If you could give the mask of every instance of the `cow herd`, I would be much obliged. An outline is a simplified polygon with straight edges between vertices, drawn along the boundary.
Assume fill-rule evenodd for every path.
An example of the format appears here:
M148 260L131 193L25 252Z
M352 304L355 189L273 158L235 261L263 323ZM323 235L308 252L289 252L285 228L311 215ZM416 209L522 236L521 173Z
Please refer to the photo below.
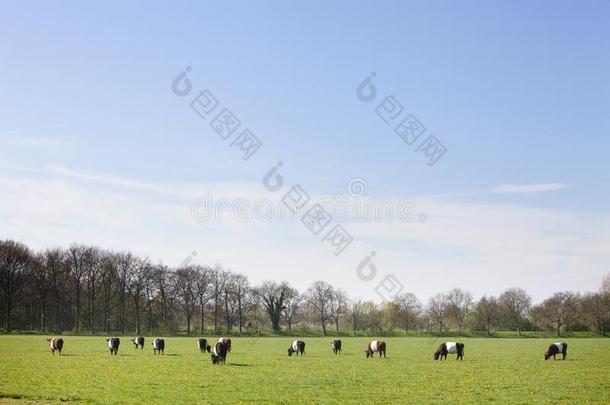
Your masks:
M225 364L226 358L231 351L231 339L226 337L220 337L212 348L207 339L203 338L198 339L198 347L201 353L207 352L211 354L211 359L213 364ZM456 342L445 342L440 345L433 356L434 360L447 360L447 354L456 354L456 360L463 360L464 352L464 343ZM386 358L386 342L379 340L373 340L368 345L365 351L366 358L373 358L375 353L378 353L380 358L382 357ZM561 354L564 361L567 356L567 343L552 343L544 354L544 359L547 360L552 356L556 361L556 355ZM305 342L301 340L294 340L288 349L288 356L296 355L296 357L305 355ZM64 346L64 342L62 338L53 337L47 339L53 356L56 350L60 355ZM106 339L111 355L117 356L120 344L120 337L111 337ZM165 341L161 338L155 338L152 343L153 351L154 356L158 354L163 355L165 347ZM331 343L333 354L339 354L342 352L342 340L335 339ZM137 336L131 340L136 349L143 349L145 340L144 336Z

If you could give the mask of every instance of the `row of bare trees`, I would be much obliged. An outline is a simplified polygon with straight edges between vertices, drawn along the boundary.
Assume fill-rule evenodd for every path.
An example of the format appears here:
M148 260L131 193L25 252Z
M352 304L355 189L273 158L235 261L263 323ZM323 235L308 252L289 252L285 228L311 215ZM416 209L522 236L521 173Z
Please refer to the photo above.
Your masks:
M66 249L49 249L35 253L22 243L6 240L0 242L0 328L5 331L26 330L43 332L104 333L201 333L233 333L256 334L266 331L281 333L295 329L308 331L319 330L326 335L331 328L334 332L371 333L420 330L424 331L473 330L491 332L499 330L554 330L559 334L565 330L593 330L605 335L610 325L610 277L606 277L600 292L583 294L560 292L534 306L530 297L523 289L508 289L498 297L486 296L475 302L471 293L458 289L435 295L424 305L411 293L402 294L382 303L351 300L344 291L322 281L316 281L302 293L285 282L266 281L256 286L251 285L247 276L229 271L219 266L186 265L176 269L122 252L110 252L91 246L75 244Z

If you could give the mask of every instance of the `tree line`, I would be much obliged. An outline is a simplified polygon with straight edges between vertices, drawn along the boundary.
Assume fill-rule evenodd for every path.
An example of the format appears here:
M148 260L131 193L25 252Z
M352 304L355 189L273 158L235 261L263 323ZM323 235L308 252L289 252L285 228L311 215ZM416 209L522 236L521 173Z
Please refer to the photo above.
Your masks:
M0 329L6 332L17 330L55 333L70 332L77 334L86 333L185 334L233 333L248 334L302 332L371 333L422 331L484 331L491 335L496 331L555 331L558 335L566 331L593 331L606 336L610 323L610 273L605 277L599 292L577 293L566 291L556 293L535 306L525 290L518 288L508 289L498 296L485 296L476 301L471 293L457 288L437 294L423 304L413 293L404 293L381 303L351 299L344 291L323 281L315 281L304 291L300 292L286 281L266 281L259 285L251 285L247 276L229 271L220 266L185 265L173 268L124 252L107 251L94 246L75 244L66 249L59 248L33 251L24 244L13 240L0 241Z

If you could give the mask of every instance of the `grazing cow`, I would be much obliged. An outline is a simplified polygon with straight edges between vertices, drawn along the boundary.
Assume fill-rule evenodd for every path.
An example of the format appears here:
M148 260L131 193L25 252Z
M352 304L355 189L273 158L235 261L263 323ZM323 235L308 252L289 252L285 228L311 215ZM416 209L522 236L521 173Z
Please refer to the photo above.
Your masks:
M291 356L294 352L298 357L299 353L304 356L305 346L305 342L304 342L300 340L294 340L292 344L288 349L288 355Z
M342 350L342 341L340 340L334 340L331 342L333 353L336 354L340 353Z
M369 344L367 348L365 351L367 358L373 358L373 356L375 352L379 352L379 357L384 356L382 357L386 358L386 343L382 341L374 340L369 343Z
M51 349L53 355L56 350L58 351L60 356L61 356L61 352L63 348L63 339L61 338L52 337L47 339L50 345L50 349Z
M227 351L230 352L231 352L231 338L223 337L220 338L216 341L218 342L222 342L227 344Z
M443 359L447 360L447 353L453 354L457 354L456 360L463 360L464 348L464 344L456 342L445 342L447 343L442 343L434 354L434 360Z
M211 357L213 364L225 364L226 357L229 350L229 344L225 342L221 341L220 341L215 344Z
M550 345L548 349L544 354L544 359L546 360L552 356L556 361L556 354L557 354L561 353L564 361L565 360L567 356L567 343L555 343Z
M159 338L155 338L152 343L153 350L155 355L159 352L159 354L164 354L164 350L165 346L164 339Z
M143 349L145 341L145 339L143 336L139 336L132 339L131 340L137 350L138 346L141 349Z
M209 354L211 351L211 346L207 344L207 340L204 338L200 338L198 341L198 346L201 352L204 353L207 351Z
M120 339L117 337L112 337L107 339L106 340L111 354L117 355L120 344Z

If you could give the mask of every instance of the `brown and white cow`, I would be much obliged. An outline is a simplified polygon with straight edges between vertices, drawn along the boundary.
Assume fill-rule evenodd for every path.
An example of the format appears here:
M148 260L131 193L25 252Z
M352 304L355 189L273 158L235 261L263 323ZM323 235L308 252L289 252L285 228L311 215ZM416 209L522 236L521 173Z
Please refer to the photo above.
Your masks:
M567 356L567 343L552 343L544 354L544 359L546 360L552 356L556 361L556 354L562 354L563 360L565 360Z
M112 338L107 338L106 341L108 342L108 346L111 354L117 355L120 344L120 339L117 337L110 337Z
M211 351L211 346L207 343L207 339L203 338L199 338L201 339L198 339L198 346L201 352L203 353L207 351L209 354Z
M60 356L62 351L64 343L63 339L61 338L51 337L53 338L49 338L48 337L47 342L48 340L53 356L55 351L58 351Z
M137 350L138 346L141 349L143 349L145 341L145 338L142 336L138 336L132 339L131 340Z
M443 359L447 360L447 354L457 354L456 360L463 360L464 348L464 344L457 342L445 342L447 343L442 343L434 354L434 360Z
M211 357L213 364L225 364L227 354L229 350L229 343L222 341L220 341L215 344Z
M336 339L331 342L332 349L334 354L337 354L341 352L342 350L342 341L337 339Z
M228 352L231 352L231 338L223 337L220 338L216 341L218 342L222 342L227 344L227 348Z
M300 340L295 340L288 349L288 356L292 356L293 353L296 353L297 357L300 353L301 356L304 355L305 347L305 342Z
M373 356L375 352L379 352L379 357L384 356L382 357L386 358L386 343L382 341L376 340L372 340L368 345L367 350L365 350L365 351L367 358L373 358Z
M156 355L158 351L159 354L164 354L165 343L163 338L155 338L152 343L153 350L155 355Z

